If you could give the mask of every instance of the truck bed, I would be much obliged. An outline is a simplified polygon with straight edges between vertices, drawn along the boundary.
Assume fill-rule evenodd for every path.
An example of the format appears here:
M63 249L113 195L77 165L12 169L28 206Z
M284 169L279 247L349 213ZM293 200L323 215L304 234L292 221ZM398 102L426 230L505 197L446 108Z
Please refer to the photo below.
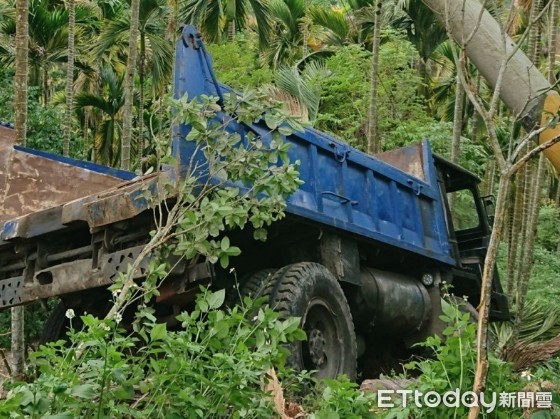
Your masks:
M144 193L155 188L162 178L173 179L175 174L189 170L186 166L195 151L194 143L184 140L190 127L181 125L174 128L173 150L180 167L132 180L134 174L12 146L13 136L7 135L5 126L0 133L0 146L5 150L0 171L0 190L5 197L0 220L0 308L48 297L107 284L118 269L125 269L127 260L138 253L136 247L98 259L99 247L105 244L100 238L104 229L144 216L150 208ZM417 145L374 156L367 155L330 136L315 130L309 129L285 138L290 145L289 154L292 161L300 161L300 178L304 183L287 201L287 212L289 216L357 238L374 246L384 245L415 254L436 264L455 266L450 247L433 156L427 140ZM199 40L188 26L177 46L176 64L175 97L182 97L186 92L191 99L201 94L221 96L226 88L216 82L210 59L201 43L193 47ZM251 130L265 142L271 140L268 127L262 121L247 126L235 123L228 129L238 131L244 139L246 130ZM19 168L25 168L30 175L20 176ZM134 235L133 231L122 234Z

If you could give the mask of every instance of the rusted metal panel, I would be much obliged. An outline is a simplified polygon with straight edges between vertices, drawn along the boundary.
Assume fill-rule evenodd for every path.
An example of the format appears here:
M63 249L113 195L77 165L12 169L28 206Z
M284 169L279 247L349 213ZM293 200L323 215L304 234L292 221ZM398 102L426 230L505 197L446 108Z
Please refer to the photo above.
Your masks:
M376 154L376 157L385 162L409 174L422 180L426 181L426 176L424 172L424 167L422 145L421 143L407 147Z
M85 196L99 192L123 183L123 179L110 175L96 172L83 167L77 167L69 163L55 160L20 149L14 148L15 135L13 130L4 126L0 126L0 225L4 222L22 215L54 207Z

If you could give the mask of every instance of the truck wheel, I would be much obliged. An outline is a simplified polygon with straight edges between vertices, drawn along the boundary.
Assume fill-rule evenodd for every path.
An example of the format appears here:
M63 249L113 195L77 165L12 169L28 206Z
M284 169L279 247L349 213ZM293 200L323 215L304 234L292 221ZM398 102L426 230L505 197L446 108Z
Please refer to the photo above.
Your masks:
M299 370L316 370L315 378L335 378L342 374L347 375L352 380L356 378L357 347L353 322L349 307L341 286L331 272L324 266L316 263L302 262L280 269L270 280L263 291L263 295L268 295L271 307L280 313L281 318L300 317L302 327L307 335L307 340L290 344L291 355L288 361L291 366Z
M66 308L62 300L52 311L43 326L39 340L39 344L42 345L64 338L66 331L69 326L69 320L66 316Z
M228 298L226 305L231 307L242 302L243 297L248 296L253 299L258 298L262 293L262 289L267 283L269 279L276 271L276 269L265 269L246 275L239 280L239 286L238 290L232 290Z

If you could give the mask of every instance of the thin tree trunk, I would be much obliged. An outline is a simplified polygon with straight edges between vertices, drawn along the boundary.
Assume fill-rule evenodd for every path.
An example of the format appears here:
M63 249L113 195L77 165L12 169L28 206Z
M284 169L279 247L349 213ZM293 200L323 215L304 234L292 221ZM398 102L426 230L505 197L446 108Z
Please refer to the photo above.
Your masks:
M230 19L228 23L227 40L228 42L232 42L234 41L236 28L234 19Z
M380 33L381 26L382 2L381 0L377 0L375 7L374 28L372 52L372 57L370 97L370 106L368 114L369 118L367 137L367 152L370 154L374 154L380 152L381 148L381 143L379 133L377 107L378 85L379 61Z
M539 162L534 185L535 189L532 198L531 207L529 212L526 238L522 247L527 249L525 253L523 262L520 266L521 271L519 277L519 281L517 287L516 316L515 323L512 336L510 340L510 345L514 344L519 334L519 330L523 317L523 311L531 272L533 264L534 248L537 230L538 218L541 199L541 187L546 167L543 154L539 155Z
M489 241L487 254L484 266L482 282L481 297L480 303L478 308L479 312L479 322L477 332L477 365L473 389L478 395L485 388L488 371L488 355L487 351L488 333L488 321L489 315L495 264L505 217L505 213L507 201L507 193L511 176L510 172L502 171L500 175L496 205L496 210L493 231ZM469 411L469 419L473 419L478 417L480 406L477 409L473 408Z
M16 37L15 88L14 105L16 142L21 145L26 146L27 118L27 98L28 84L27 80L28 74L28 5L27 0L16 0Z
M456 82L455 103L453 121L454 121L451 151L451 161L457 164L460 156L460 150L463 121L463 116L465 92L460 82L459 76L457 74ZM449 205L451 213L454 214L454 212L456 197L455 192L449 196ZM460 53L461 60L464 60L464 54Z
M27 0L16 0L16 59L15 82L15 96L14 100L16 143L26 145L27 117L27 88L28 66L28 5ZM22 378L24 373L25 359L24 324L24 306L16 306L11 309L11 345L13 365L12 366L12 373L15 378Z
M531 5L530 15L530 19L533 23L530 29L528 41L528 56L537 67L538 65L540 56L542 51L540 39L541 31L539 23L535 21L536 17L538 16L542 9L542 0L532 0Z
M140 54L139 75L140 91L138 108L138 125L139 147L138 156L140 162L142 159L145 148L144 123L143 119L144 113L144 94L145 58L145 35L142 31L140 34Z
M66 101L65 124L65 128L63 146L63 156L69 156L69 152L72 130L72 123L73 93L75 45L74 39L75 37L75 0L69 0L67 5L69 12L68 39L68 55L66 79Z
M518 250L519 246L518 245L519 241L523 202L523 195L525 178L524 173L520 171L516 174L514 202L512 210L511 221L511 226L508 243L508 251L506 275L506 292L510 305L513 301L513 297L515 278L515 268L517 264Z
M140 0L131 0L131 17L129 43L128 57L124 84L125 102L123 108L123 130L121 144L121 169L126 170L130 170L130 160L132 137L132 123L133 107L134 85L134 79L137 57L137 46L139 19L139 4Z
M551 4L549 26L548 60L547 67L548 80L553 86L556 81L555 60L556 62L556 52L558 29L559 11L560 7L559 2L560 0L551 0Z

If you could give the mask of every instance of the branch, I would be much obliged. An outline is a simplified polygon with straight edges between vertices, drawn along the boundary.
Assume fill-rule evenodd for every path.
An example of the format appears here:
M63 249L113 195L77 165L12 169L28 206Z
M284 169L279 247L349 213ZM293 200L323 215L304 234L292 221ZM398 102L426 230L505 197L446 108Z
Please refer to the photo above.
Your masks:
M518 161L513 165L509 169L510 174L514 173L522 167L526 162L539 153L551 147L560 141L560 134L550 140L536 147L530 151Z

